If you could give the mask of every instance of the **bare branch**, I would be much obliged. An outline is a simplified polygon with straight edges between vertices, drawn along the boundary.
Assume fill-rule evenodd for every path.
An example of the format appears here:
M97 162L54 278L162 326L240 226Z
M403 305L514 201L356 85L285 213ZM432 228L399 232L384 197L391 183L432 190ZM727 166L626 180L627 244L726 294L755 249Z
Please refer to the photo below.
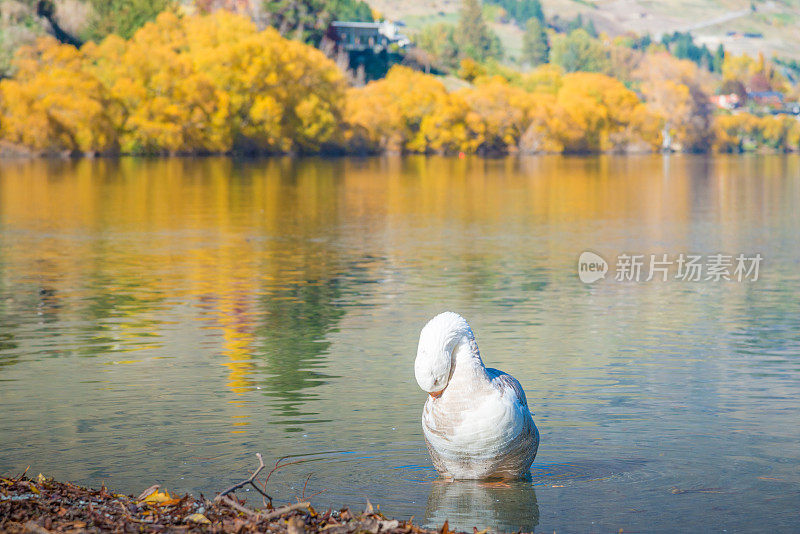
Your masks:
M263 515L262 517L267 520L270 520L279 517L284 514L295 510L299 510L308 509L311 503L307 502L300 502L278 508L273 511Z
M261 453L256 453L259 462L259 466L251 476L246 480L234 485L220 493L218 497L223 497L249 484L270 501L270 505L273 499L258 487L254 482L254 481L259 474L265 467ZM266 482L263 487L266 489Z
M260 520L262 517L262 515L241 505L228 497L227 496L219 495L213 500L218 503L220 502L226 504L239 511L255 519Z
M288 457L282 457L277 460L276 461L275 465L272 470L268 473L266 478L263 483L264 490L272 474L278 470L288 466L296 464L302 463L306 460L296 460L282 464L280 463Z
M21 480L26 474L30 468L30 466L27 466L23 473L14 479L14 482L17 482Z

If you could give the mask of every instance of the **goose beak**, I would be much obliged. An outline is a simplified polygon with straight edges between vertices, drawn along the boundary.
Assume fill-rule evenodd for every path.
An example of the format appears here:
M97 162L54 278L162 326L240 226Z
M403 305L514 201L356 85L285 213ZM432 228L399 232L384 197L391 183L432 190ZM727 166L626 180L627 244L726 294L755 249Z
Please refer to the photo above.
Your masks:
M435 398L437 398L441 396L443 392L443 390L441 390L437 392L431 392L429 393L430 397Z

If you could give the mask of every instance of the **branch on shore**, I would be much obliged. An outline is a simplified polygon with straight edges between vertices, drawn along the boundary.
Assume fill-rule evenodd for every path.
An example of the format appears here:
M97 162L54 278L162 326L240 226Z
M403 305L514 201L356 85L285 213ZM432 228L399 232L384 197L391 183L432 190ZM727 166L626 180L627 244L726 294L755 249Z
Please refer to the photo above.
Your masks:
M272 498L258 487L254 482L258 475L265 467L261 453L256 453L259 463L259 465L255 472L245 481L235 484L222 492L214 499L216 501L237 490L249 484L250 485L263 496L269 500L269 505L272 506ZM266 489L266 480L264 485ZM271 474L275 469L269 473ZM269 478L268 474L267 481Z

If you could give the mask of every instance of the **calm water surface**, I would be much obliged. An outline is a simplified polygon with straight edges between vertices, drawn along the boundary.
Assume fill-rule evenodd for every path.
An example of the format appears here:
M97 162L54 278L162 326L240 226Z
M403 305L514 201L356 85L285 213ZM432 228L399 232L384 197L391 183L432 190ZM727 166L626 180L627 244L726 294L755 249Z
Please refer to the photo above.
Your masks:
M225 159L1 162L0 178L0 473L30 472L137 493L157 481L172 490L210 495L242 477L260 450L268 460L289 454L302 461L274 474L269 486L276 499L293 500L310 474L307 491L316 507L363 506L367 496L386 513L434 526L449 518L450 526L568 532L666 531L791 532L800 525L800 159L795 156L699 157L483 159L438 158L234 161ZM542 435L531 481L508 484L438 482L424 446L419 419L425 396L414 381L413 368L418 332L428 318L446 308L459 311L471 321L487 364L510 372L522 382ZM756 282L615 282L615 256L622 254L759 253L765 258ZM576 275L577 256L587 248L602 254L613 266L607 279L589 286Z

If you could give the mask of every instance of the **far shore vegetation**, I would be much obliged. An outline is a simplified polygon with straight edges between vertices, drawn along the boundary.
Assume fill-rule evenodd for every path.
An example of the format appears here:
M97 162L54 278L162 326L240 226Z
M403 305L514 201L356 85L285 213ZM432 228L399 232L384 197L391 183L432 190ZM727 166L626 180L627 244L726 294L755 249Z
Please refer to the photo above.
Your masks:
M381 16L359 0L272 0L264 4L259 19L199 1L188 6L166 0L88 2L87 26L78 34L60 26L42 2L7 2L18 5L17 17L37 15L51 21L49 35L30 34L0 69L0 153L119 155L204 154L373 154L382 152L460 154L648 152L663 150L691 152L800 151L800 124L797 106L800 89L790 73L797 72L788 61L738 55L697 45L688 32L660 37L598 34L591 20L546 18L538 0L490 0L483 6L476 0L464 0L457 22L431 24L412 36L413 44L393 51L378 77L352 71L340 50L326 38L333 20L381 21ZM501 41L486 20L487 10L516 22L523 32L522 57L513 63L507 62Z

